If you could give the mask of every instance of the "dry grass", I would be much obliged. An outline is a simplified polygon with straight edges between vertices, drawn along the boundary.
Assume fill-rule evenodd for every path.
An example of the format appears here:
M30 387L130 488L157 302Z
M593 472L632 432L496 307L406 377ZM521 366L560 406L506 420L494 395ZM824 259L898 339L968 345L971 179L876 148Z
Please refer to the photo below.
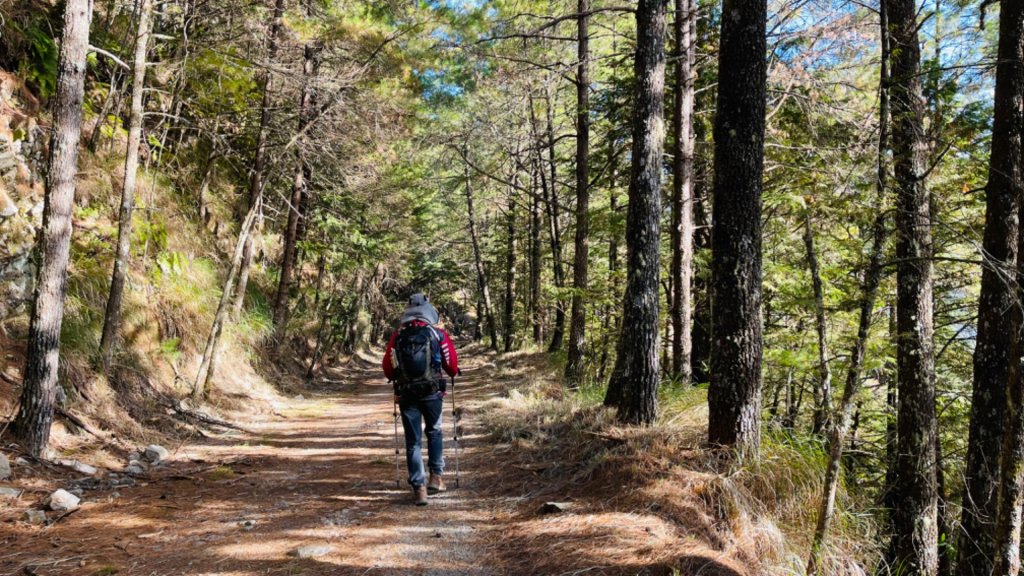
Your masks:
M740 463L729 455L703 449L706 418L706 393L703 389L666 387L661 392L662 419L651 428L622 427L615 422L613 411L600 406L601 390L567 393L557 384L554 371L541 368L536 378L521 381L504 396L484 405L493 440L499 443L500 459L509 460L526 495L511 531L495 542L519 569L543 573L559 573L546 563L575 566L592 565L596 573L638 573L638 569L693 574L802 574L822 486L825 459L820 443L768 432L759 460ZM842 493L837 523L826 551L825 565L830 576L861 576L879 552L872 537L876 529L870 517L847 511L864 507ZM574 502L570 513L553 517L536 515L539 504L546 500ZM519 378L525 366L501 368L506 377ZM638 527L648 535L643 539L633 537ZM547 551L556 541L556 555Z

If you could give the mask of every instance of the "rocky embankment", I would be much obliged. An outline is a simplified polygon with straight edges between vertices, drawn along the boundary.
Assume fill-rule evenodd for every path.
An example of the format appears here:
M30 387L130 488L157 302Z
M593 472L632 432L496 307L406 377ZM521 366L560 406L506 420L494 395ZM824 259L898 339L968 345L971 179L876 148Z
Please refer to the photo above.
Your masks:
M19 79L5 72L0 72L0 321L23 310L29 301L34 270L31 254L37 231L41 224L43 208L46 129L37 122L36 116L39 112L39 103L24 87Z

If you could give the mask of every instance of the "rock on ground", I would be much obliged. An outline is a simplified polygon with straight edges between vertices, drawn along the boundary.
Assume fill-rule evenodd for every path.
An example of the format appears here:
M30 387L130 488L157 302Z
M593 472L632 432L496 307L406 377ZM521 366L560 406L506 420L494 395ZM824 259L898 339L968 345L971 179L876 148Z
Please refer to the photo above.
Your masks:
M45 523L47 518L45 512L40 510L36 510L28 510L24 513L23 517L23 521L29 524L34 525L40 525Z
M141 476L146 473L145 469L141 462L137 461L131 461L127 467L122 472L131 476Z
M47 500L47 506L50 510L63 512L77 509L80 503L80 499L76 496L67 491L62 489L58 489L49 496Z
M16 499L20 497L22 490L16 488L6 487L0 487L0 498L5 499Z
M160 445L152 444L145 449L144 457L148 461L155 464L167 459L170 455L168 450Z
M559 502L546 502L539 510L539 514L558 514L567 511L571 507L571 503Z
M56 463L60 465L71 469L82 474L90 476L97 474L98 470L94 467L76 460L57 460Z
M0 480L4 480L10 477L11 473L11 467L10 463L8 459L4 454L0 454Z
M326 545L306 545L293 550L290 554L291 556L303 559L315 558L327 555L333 551L333 547Z

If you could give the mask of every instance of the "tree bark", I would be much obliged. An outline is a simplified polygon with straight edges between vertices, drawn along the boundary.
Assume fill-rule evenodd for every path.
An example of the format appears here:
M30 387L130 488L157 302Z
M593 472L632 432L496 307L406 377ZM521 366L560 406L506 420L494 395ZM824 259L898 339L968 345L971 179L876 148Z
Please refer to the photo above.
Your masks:
M1020 571L1020 556L1022 517L1022 504L1024 500L1024 364L1021 359L1024 354L1024 322L1021 302L1024 292L1020 287L1024 277L1024 259L1017 258L1016 300L1010 315L1013 333L1011 344L1007 393L1007 411L1005 417L1005 430L1002 440L995 531L993 576L1017 576ZM1018 233L1018 256L1024 248L1024 237Z
M576 85L577 95L576 182L576 222L573 279L573 290L570 319L570 330L567 361L565 368L565 382L571 388L577 387L583 380L585 368L586 290L588 282L589 247L589 141L590 131L589 108L589 35L588 28L590 0L578 0L578 59Z
M288 314L288 306L294 282L294 269L296 264L299 221L301 216L300 209L304 202L304 197L307 193L310 168L304 152L304 137L300 136L300 141L296 148L296 164L285 232L280 276L273 307L273 322L277 335L277 342L281 341ZM304 48L304 61L303 65L304 83L300 98L299 117L297 134L304 134L308 125L313 95L312 85L318 67L317 56L317 48L312 44L306 44Z
M995 525L999 479L999 455L1006 421L1006 388L1009 372L1012 323L1006 321L1006 313L1014 307L1013 271L1017 261L1018 211L1024 188L1021 131L1024 127L1024 3L1015 2L1001 4L989 180L986 187L986 212L982 254L984 261L979 299L970 424L965 470L965 481L957 573L961 576L990 576L995 555Z
M78 152L82 120L82 109L89 31L92 14L92 2L88 0L67 0L65 7L63 30L58 63L59 68L56 92L53 99L53 129L48 162L42 226L38 243L39 271L34 292L19 412L11 427L13 435L32 456L42 457L48 444L57 395L60 340L72 230L72 211L74 200Z
M734 0L722 19L717 116L714 129L715 151L712 246L712 326L711 381L709 392L709 441L714 445L733 447L744 453L756 455L760 443L761 369L762 347L761 290L761 208L766 96L766 0Z
M263 181L263 172L266 159L267 137L271 114L273 83L273 75L270 70L276 59L281 31L285 0L275 0L268 41L267 68L264 72L262 90L261 117L257 135L257 140L249 188L249 207L256 205L258 196L262 195ZM235 316L240 313L244 303L247 288L249 272L253 258L254 245L252 235L248 234L246 241L232 308Z
M136 180L142 131L144 91L152 6L151 0L138 0L137 9L139 16L134 58L130 115L121 203L119 217L118 238L114 265L106 307L100 347L104 372L109 374L114 345L120 328L121 311L125 280L130 262L130 255Z
M492 302L487 280L478 233L476 227L469 167L467 164L465 178L465 192L466 196L468 225L473 249L475 267L477 274L478 288L482 302L483 308L482 312L487 326L487 333L491 340L490 346L496 353L498 349L498 341Z
M889 233L886 221L885 200L887 185L886 156L888 148L889 120L888 62L889 50L889 30L885 5L888 0L881 0L880 27L881 60L879 86L879 134L877 146L877 162L876 193L870 257L861 284L861 297L857 335L852 349L843 393L836 419L827 430L829 437L829 458L816 529L812 543L807 573L812 576L818 574L820 569L820 554L834 514L836 495L841 471L842 449L844 438L849 428L854 401L862 383L861 373L877 294L883 275L882 262Z
M604 335L601 347L602 351L599 364L598 381L604 381L609 353L611 333L619 331L614 327L613 320L614 311L612 304L604 306L602 331ZM609 257L608 262L611 279L611 286L612 298L617 297L619 292L618 269L618 258L619 254L618 239L618 234L613 230L609 239ZM613 218L618 210L618 195L615 189L615 171L613 167L610 185L610 203L609 210Z
M532 326L533 341L538 346L543 343L543 334L540 303L541 253L542 248L541 244L542 212L540 194L536 193L540 177L535 173L541 169L538 163L533 162L534 172L532 179L534 192L531 205L530 221L530 315Z
M925 182L928 150L924 129L924 101L921 87L919 42L915 0L886 0L892 47L890 54L891 69L892 145L896 186L897 370L899 396L897 473L894 498L900 504L893 510L891 547L893 561L907 574L935 575L938 567L937 544L937 491L935 471L936 420L934 378L932 292L932 248L929 195Z
M813 417L812 432L817 435L826 432L831 425L832 395L832 378L827 340L827 327L824 303L823 288L814 240L813 227L809 210L804 222L804 241L808 266L812 281L812 285L815 307L815 316L818 345L818 380L816 384L814 396L815 404Z
M676 46L674 111L673 116L673 171L671 240L672 250L671 274L674 293L670 314L672 327L672 377L683 384L689 384L692 377L691 355L692 347L692 315L693 215L693 178L694 144L692 132L694 101L694 45L696 21L696 0L675 0L675 13L674 31Z
M702 274L695 270L693 276L693 301L691 339L691 381L701 383L710 382L710 331L711 317L710 313L711 299L709 277L709 270L705 269ZM703 162L695 162L695 170L693 203L695 227L693 241L695 255L699 255L710 249L710 224L705 199L707 195L706 188L707 170ZM698 124L698 140L703 142Z
M244 257L244 249L254 226L261 203L262 195L257 195L256 201L250 209L239 230L239 235L233 255L231 265L214 318L193 387L192 395L196 400L206 397L212 384L216 369L219 352L220 337L231 307L231 300L235 283L240 271Z
M546 130L548 161L548 165L550 172L549 185L545 187L545 201L549 223L549 235L551 244L554 279L556 288L561 289L565 286L561 238L559 197L557 190L557 167L555 155L555 144L553 117L553 97L548 86L548 94L546 100ZM561 349L564 338L565 310L560 295L555 301L555 318L548 352L555 352Z
M633 112L631 170L626 228L627 258L627 281L623 304L622 327L619 336L616 359L605 403L618 407L618 419L623 423L652 424L657 416L657 391L660 379L659 352L659 261L661 194L661 174L664 133L663 109L665 65L666 0L639 0L636 12L637 44L634 68L637 90Z
M516 269L517 235L516 224L516 205L514 195L514 189L510 188L507 205L506 224L506 269L503 324L504 328L503 341L503 350L507 353L512 351L515 342L515 313Z

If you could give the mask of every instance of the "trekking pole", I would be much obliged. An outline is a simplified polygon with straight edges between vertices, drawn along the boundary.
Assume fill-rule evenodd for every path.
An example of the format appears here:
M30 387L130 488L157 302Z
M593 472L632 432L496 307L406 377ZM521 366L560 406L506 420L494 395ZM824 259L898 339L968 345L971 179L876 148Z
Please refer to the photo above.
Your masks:
M394 447L396 471L396 487L400 489L401 485L400 456L400 448L398 436L398 422L399 416L398 401L392 392L393 406L394 434Z
M455 466L456 470L455 483L457 489L459 486L460 475L459 460L459 448L458 415L456 407L455 392L455 375L451 376L452 388L451 399L452 397L452 414L453 436L455 451Z

